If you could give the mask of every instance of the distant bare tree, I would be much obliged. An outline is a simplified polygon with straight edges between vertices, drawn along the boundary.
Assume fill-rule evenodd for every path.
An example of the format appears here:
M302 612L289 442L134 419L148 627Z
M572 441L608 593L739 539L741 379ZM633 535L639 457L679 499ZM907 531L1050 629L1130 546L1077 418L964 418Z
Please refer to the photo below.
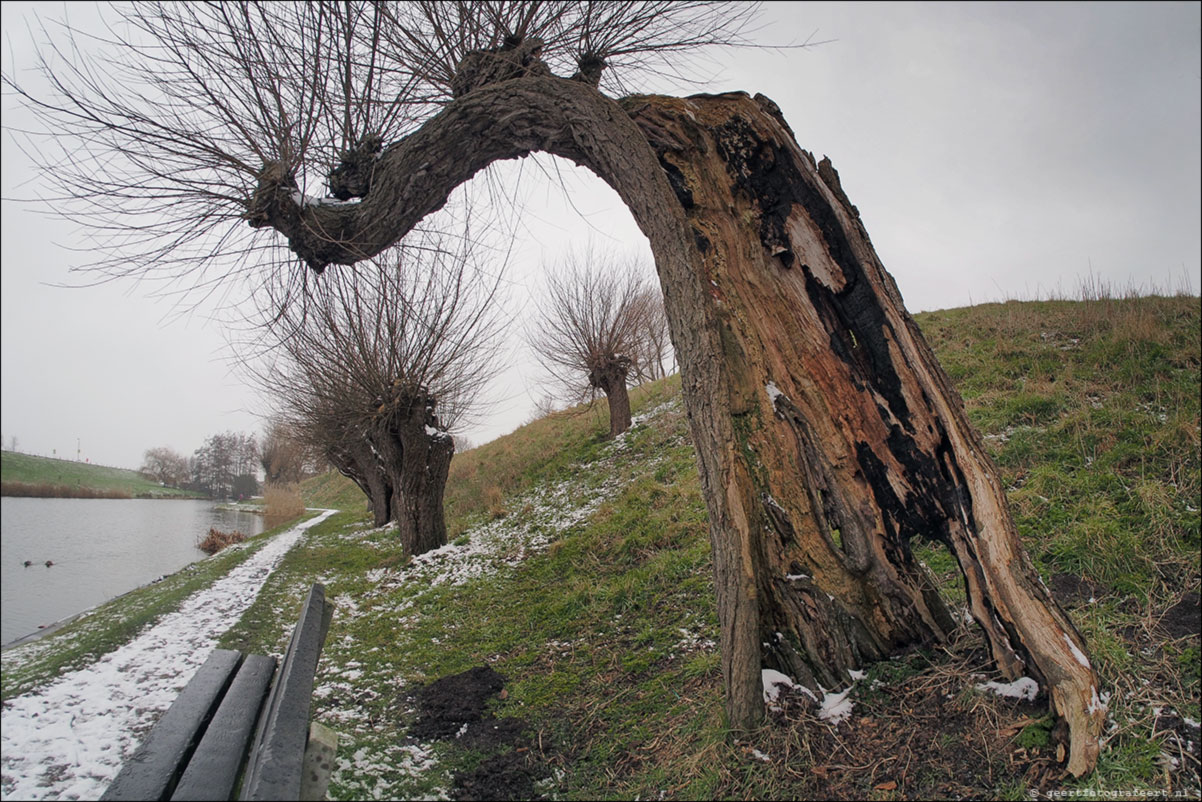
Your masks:
M258 445L253 435L228 431L210 436L195 452L189 463L192 487L216 498L253 495L258 489L256 474L258 459Z
M156 447L145 451L141 473L169 487L181 487L189 478L188 462L187 458L168 447Z
M496 374L499 312L496 302L499 273L486 280L472 256L473 238L466 236L450 251L444 239L403 246L354 270L330 273L311 283L306 297L286 305L270 304L269 340L263 353L271 365L251 370L261 386L279 401L280 415L366 492L377 525L395 521L404 548L415 555L446 544L442 497L454 445L450 429L464 418L485 384Z
M633 366L636 384L661 379L671 372L674 365L674 353L671 345L669 329L662 294L658 288L649 284L636 299L637 316L641 322L641 330L634 349Z
M280 419L273 419L269 423L260 445L260 463L264 471L265 481L270 484L282 484L295 483L316 472L315 463L321 460L308 445L305 440L291 425Z
M542 365L558 384L574 395L592 398L599 390L608 400L611 438L625 431L632 425L627 382L645 349L650 315L656 306L648 297L654 291L647 279L630 259L596 253L590 248L582 254L570 252L548 269L546 290L539 306L539 313L527 331L529 344Z

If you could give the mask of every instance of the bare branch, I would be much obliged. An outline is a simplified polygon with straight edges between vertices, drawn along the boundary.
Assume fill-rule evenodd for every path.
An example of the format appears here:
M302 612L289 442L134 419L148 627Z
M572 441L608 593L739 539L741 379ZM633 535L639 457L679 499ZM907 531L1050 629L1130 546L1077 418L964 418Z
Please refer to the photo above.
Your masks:
M756 4L685 2L579 2L531 0L464 0L429 2L175 3L149 0L105 8L106 31L92 35L68 24L42 25L37 33L44 42L37 71L48 84L44 90L5 71L1 81L37 115L37 129L10 132L46 174L33 200L53 213L80 224L91 236L81 268L92 282L134 276L191 300L229 292L232 282L252 293L264 269L278 278L297 275L286 268L296 261L277 234L261 228L289 229L285 221L264 211L263 178L302 208L329 195L348 203L370 192L374 161L383 147L415 129L452 98L452 84L469 54L523 52L531 63L617 92L640 72L669 68L685 55L716 45L747 44L742 38L756 12ZM336 237L336 229L313 228L311 238Z

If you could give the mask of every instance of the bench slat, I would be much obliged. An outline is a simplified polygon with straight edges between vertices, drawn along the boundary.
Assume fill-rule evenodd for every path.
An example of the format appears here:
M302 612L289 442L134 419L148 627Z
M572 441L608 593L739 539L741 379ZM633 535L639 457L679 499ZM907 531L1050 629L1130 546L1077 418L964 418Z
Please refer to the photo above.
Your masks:
M207 728L172 796L172 800L227 800L231 797L240 767L276 666L275 657L263 655L248 655Z
M156 800L165 799L198 739L199 734L231 680L242 656L240 652L228 650L214 650L173 703L149 732L145 739L102 796L101 800Z
M313 584L280 669L279 674L258 727L243 780L240 800L294 800L299 798L305 750L309 726L308 716L316 669L334 606L324 600L324 585Z

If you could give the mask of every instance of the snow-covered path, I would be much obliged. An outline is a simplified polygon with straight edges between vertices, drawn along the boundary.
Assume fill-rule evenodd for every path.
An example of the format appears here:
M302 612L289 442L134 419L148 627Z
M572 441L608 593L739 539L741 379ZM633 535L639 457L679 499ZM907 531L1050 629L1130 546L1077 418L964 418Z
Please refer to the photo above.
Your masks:
M169 706L213 648L217 640L245 611L286 552L297 543L304 531L334 513L329 510L282 533L223 578L185 600L179 610L163 617L159 622L127 644L87 667L64 675L51 684L5 703L0 718L0 798L16 800L59 799L97 799L113 779L125 757L138 745L132 731Z

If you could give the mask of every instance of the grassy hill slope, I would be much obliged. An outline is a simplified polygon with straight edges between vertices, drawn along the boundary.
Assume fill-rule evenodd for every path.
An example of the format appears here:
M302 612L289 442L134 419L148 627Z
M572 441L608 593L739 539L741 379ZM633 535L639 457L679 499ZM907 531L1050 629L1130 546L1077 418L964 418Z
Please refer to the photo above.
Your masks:
M148 498L193 497L197 494L172 488L166 488L141 476L137 471L4 451L0 460L0 475L3 485L2 495L55 497L110 498Z
M705 512L675 378L635 392L636 427L613 444L603 441L604 412L561 412L455 458L446 498L452 545L413 561L401 555L388 529L369 529L361 494L338 476L315 480L312 499L349 510L313 532L305 549L295 549L252 610L224 640L227 647L278 648L306 584L320 577L339 606L319 677L315 714L344 734L331 798L463 795L542 794L565 798L1029 798L1031 790L1091 789L1092 794L1199 791L1199 445L1200 330L1197 298L1133 298L1084 302L1013 302L923 314L917 317L1001 469L1021 534L1045 580L1084 633L1110 698L1111 719L1098 772L1080 783L1059 778L1044 705L1005 699L977 688L993 675L979 635L966 626L954 642L879 664L851 686L852 718L833 725L801 696L782 701L770 725L735 742L725 739ZM504 677L504 699L492 695L481 722L433 738L420 685L486 664ZM954 565L940 546L922 549L953 604L961 594Z
M605 441L605 409L560 412L454 458L446 498L451 544L414 560L403 555L392 529L372 528L362 493L340 476L329 474L306 483L307 503L344 510L307 532L219 646L282 653L309 583L322 581L337 608L318 671L312 715L341 734L330 798L528 798L601 799L798 798L863 799L970 798L1198 798L1200 783L1200 402L1202 344L1198 298L1137 298L1120 300L994 304L918 315L918 320L965 401L1001 471L1022 537L1044 579L1085 635L1111 709L1098 771L1079 782L1061 778L1045 705L1000 697L981 687L997 677L976 629L965 625L950 642L896 656L839 689L852 705L848 718L834 722L802 694L781 693L765 727L730 740L722 722L722 688L706 516L676 377L634 391L635 426L616 441ZM223 555L98 609L95 620L5 656L4 696L47 682L56 672L111 649L128 635L126 620L152 620L234 558ZM954 607L962 595L955 566L940 546L919 548Z

